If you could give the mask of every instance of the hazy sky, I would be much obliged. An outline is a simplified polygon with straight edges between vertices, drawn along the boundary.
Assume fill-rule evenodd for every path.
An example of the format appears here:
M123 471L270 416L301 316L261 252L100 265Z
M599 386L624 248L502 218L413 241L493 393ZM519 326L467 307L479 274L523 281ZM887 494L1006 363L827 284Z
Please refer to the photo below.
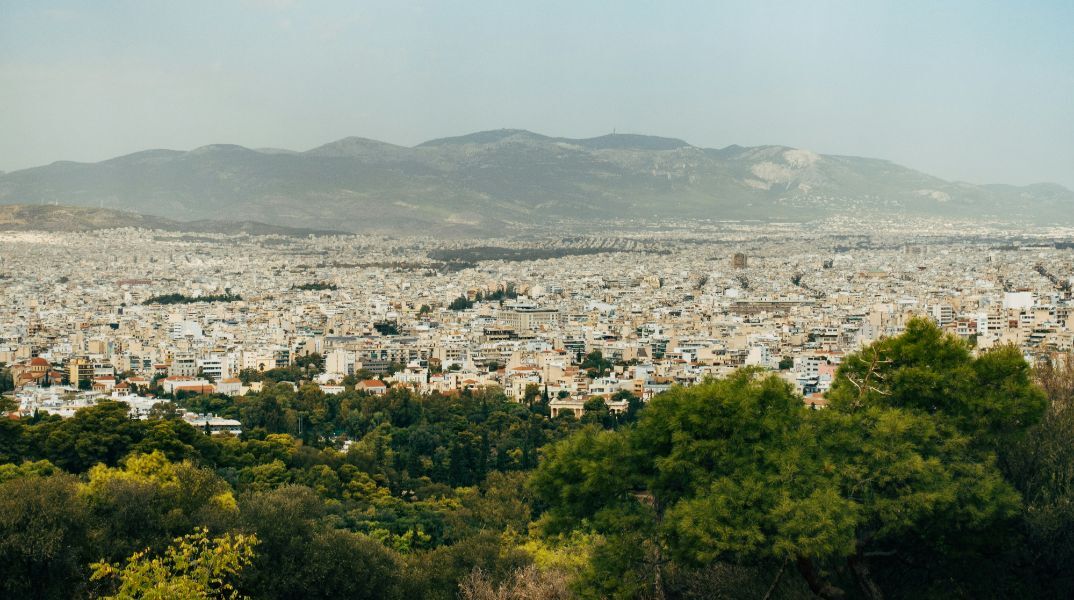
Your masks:
M1074 187L1074 0L1043 1L729 2L532 1L358 2L263 0L57 2L0 0L0 169L11 170L62 159L92 161L147 148L189 149L212 142L305 149L351 134L410 145L432 138L503 127L524 128L551 135L586 137L617 131L680 137L698 146L785 144L822 152L883 157L944 177L977 182L1057 182Z

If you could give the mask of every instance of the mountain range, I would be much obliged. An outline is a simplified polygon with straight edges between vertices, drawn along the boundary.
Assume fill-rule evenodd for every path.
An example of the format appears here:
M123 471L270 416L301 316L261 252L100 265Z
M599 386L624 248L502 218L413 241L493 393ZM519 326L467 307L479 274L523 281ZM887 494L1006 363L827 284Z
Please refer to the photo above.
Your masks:
M628 134L614 134L585 139L550 137L523 130L505 129L432 140L410 148L352 136L302 152L218 144L187 151L148 150L95 163L59 162L0 175L0 204L58 204L128 211L174 220L255 221L277 226L355 231L419 231L433 233L455 229L482 230L511 223L528 224L620 218L681 218L808 220L834 215L913 215L1032 222L1071 222L1074 218L1074 192L1056 184L984 185L948 181L881 159L822 154L784 146L700 148L678 139Z

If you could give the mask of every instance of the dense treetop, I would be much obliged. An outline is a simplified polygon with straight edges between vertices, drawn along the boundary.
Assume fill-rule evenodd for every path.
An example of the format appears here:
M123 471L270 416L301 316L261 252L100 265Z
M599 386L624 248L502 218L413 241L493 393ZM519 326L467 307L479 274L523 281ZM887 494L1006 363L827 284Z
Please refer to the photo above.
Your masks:
M1074 590L1069 564L1074 557L1074 365L1057 361L1031 369L1017 351L1006 347L979 354L925 321L914 321L903 335L878 342L845 359L833 385L828 409L811 410L779 376L752 369L660 395L645 405L627 393L628 413L614 416L603 400L589 401L583 419L548 417L548 398L534 385L517 404L495 389L425 397L397 388L379 397L352 390L329 396L305 382L319 367L318 356L263 380L263 391L236 398L203 395L175 399L184 408L238 418L246 431L241 437L204 435L162 408L149 420L130 420L125 405L104 401L65 420L48 416L0 421L0 591L6 598L148 597L147 590L169 590L153 597L356 598L709 598L713 597L832 598L1069 597ZM603 357L590 354L588 368L602 370Z

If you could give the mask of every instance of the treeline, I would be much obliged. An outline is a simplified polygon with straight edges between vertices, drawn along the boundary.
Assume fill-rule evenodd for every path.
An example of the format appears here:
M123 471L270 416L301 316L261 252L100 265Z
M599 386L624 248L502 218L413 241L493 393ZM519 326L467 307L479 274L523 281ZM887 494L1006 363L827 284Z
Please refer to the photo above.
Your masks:
M302 291L325 291L329 290L333 291L339 289L336 284L325 282L312 282L295 286L291 289Z
M449 310L458 311L469 309L473 307L475 303L486 301L502 301L506 299L514 299L518 297L518 293L512 283L508 285L503 289L499 289L492 292L478 292L472 301L467 295L462 295L453 300L448 306Z
M352 390L328 396L312 385L273 384L245 397L201 396L180 399L183 408L238 418L246 430L242 438L204 435L161 407L149 421L131 421L124 405L105 401L66 420L48 416L0 423L0 596L22 598L143 597L145 588L178 590L169 597L223 597L232 592L256 598L885 598L1066 598L1074 596L1074 370L1070 361L1030 368L1013 346L973 356L965 344L924 321L913 321L901 337L884 340L846 358L828 397L829 408L811 411L779 377L750 369L691 388L674 388L645 405L626 393L628 412L615 416L602 400L589 401L582 419L548 417L548 396L534 384L516 404L494 389L424 397L398 388L376 397ZM599 356L590 356L593 369L605 367ZM315 356L301 370L316 370Z
M189 296L179 293L174 293L154 296L144 301L144 305L159 304L165 305L176 304L205 303L218 302L233 302L242 300L241 296L228 291L223 294L215 294L196 296Z
M965 343L920 320L911 322L903 336L883 340L846 359L828 395L829 408L811 411L779 376L748 371L691 388L677 388L650 401L635 426L612 432L588 428L547 450L530 484L538 507L545 510L537 526L542 535L588 535L598 539L576 585L594 597L1016 598L1068 598L1074 596L1074 456L1074 367L1043 365L1037 374L1045 389L1032 381L1031 371L1018 349L1008 345L974 357Z
M536 550L524 550L531 509L521 488L538 459L538 449L580 427L572 418L548 419L547 404L535 398L531 406L507 401L499 391L422 396L400 389L379 397L353 391L327 396L310 384L298 389L267 382L263 392L236 399L210 395L179 400L186 408L238 417L247 429L243 437L209 436L185 423L163 405L152 420L129 420L125 404L105 401L68 419L46 416L0 423L0 596L53 598L92 597L115 592L122 582L112 577L90 578L95 563L119 564L142 549L157 557L173 540L205 527L208 536L255 535L254 558L233 581L236 591L258 598L455 598L459 585L475 568L498 581L534 563ZM336 449L346 437L346 451Z
M559 248L520 248L485 246L467 248L434 250L427 253L430 259L447 262L477 263L482 261L497 260L516 262L553 259L574 256L583 256L623 251L618 249L604 248L563 247Z

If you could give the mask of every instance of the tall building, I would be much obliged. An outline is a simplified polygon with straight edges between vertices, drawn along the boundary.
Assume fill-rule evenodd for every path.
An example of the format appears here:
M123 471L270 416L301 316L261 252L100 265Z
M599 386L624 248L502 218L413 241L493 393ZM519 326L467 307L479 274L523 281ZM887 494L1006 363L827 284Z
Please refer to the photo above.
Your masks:
M68 375L68 381L70 385L78 387L82 381L92 382L93 372L92 365L88 359L84 358L73 358L67 363Z

